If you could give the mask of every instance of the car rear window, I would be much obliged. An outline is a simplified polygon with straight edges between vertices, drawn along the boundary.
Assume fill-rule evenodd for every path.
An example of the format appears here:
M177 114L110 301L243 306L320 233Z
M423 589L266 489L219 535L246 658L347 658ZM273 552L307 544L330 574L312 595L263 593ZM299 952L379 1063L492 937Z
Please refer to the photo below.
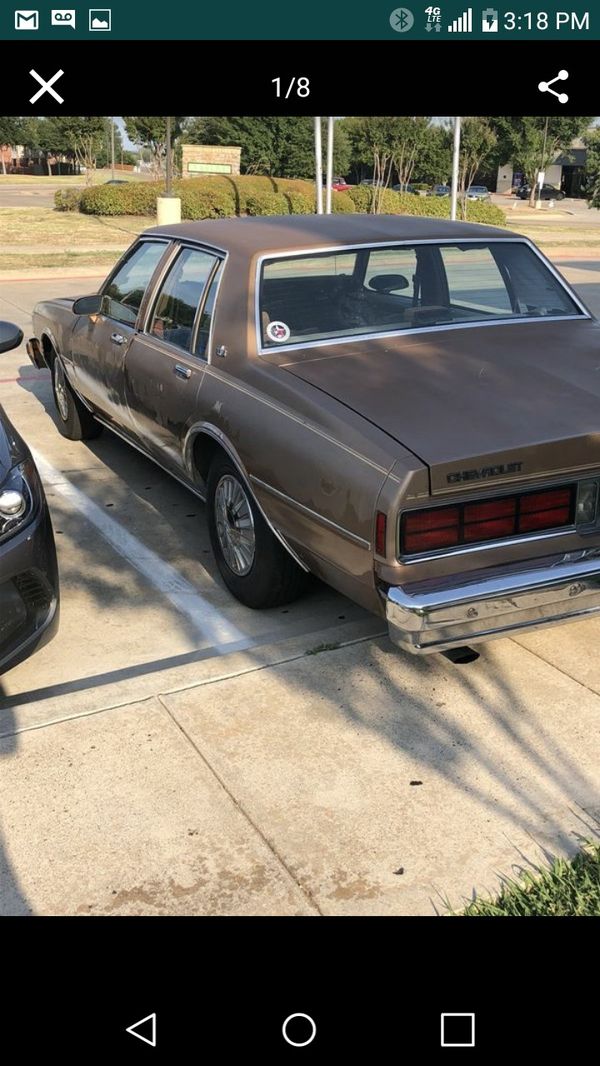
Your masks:
M394 245L274 258L263 263L260 285L260 337L264 349L382 333L390 333L437 326L538 317L552 318L584 314L561 282L528 244L514 241L474 241Z

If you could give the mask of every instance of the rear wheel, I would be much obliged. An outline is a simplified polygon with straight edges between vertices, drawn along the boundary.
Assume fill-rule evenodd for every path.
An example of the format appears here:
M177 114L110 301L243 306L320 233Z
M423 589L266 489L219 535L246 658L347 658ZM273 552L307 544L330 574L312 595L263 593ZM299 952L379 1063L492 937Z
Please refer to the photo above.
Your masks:
M58 428L62 435L72 440L83 440L95 438L101 433L102 427L95 419L75 394L68 382L60 360L55 356L52 365L52 377L53 393L58 415Z
M282 605L295 599L304 591L308 576L298 565L271 531L259 510L243 478L230 460L219 455L211 465L208 478L207 490L208 524L212 547L219 570L227 587L238 600L247 606L257 609Z

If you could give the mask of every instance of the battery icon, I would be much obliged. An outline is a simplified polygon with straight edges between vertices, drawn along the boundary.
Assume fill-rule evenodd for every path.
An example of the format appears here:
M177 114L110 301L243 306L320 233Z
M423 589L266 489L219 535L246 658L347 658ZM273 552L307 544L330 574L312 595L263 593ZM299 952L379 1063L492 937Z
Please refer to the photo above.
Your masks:
M498 11L490 8L482 11L482 32L498 33Z

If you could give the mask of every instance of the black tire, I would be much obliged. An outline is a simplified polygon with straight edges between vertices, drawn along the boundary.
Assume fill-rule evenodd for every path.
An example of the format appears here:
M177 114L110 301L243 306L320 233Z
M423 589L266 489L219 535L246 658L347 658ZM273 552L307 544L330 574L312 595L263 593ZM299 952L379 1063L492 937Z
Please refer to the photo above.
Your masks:
M52 379L53 393L57 414L58 427L61 434L71 440L84 440L96 438L102 432L102 426L94 419L92 415L75 394L71 388L58 358L55 357L52 364Z
M218 568L229 591L243 604L254 609L262 609L283 605L296 599L305 590L308 575L294 560L271 531L259 510L246 483L233 463L225 456L218 455L213 461L209 471L207 487L207 518L211 542ZM223 517L219 502L223 497L224 485L233 486L233 491L238 492L233 483L240 488L251 513L254 537L254 553L246 573L237 573L227 560L222 543L223 533L219 534L217 511L221 514L220 525L223 530Z

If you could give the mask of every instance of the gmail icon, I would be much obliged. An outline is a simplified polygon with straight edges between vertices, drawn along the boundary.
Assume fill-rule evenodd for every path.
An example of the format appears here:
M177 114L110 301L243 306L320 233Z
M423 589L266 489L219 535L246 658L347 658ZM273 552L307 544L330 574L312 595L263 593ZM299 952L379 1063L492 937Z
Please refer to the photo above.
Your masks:
M20 31L27 30L39 30L39 12L36 10L15 10L15 29Z

